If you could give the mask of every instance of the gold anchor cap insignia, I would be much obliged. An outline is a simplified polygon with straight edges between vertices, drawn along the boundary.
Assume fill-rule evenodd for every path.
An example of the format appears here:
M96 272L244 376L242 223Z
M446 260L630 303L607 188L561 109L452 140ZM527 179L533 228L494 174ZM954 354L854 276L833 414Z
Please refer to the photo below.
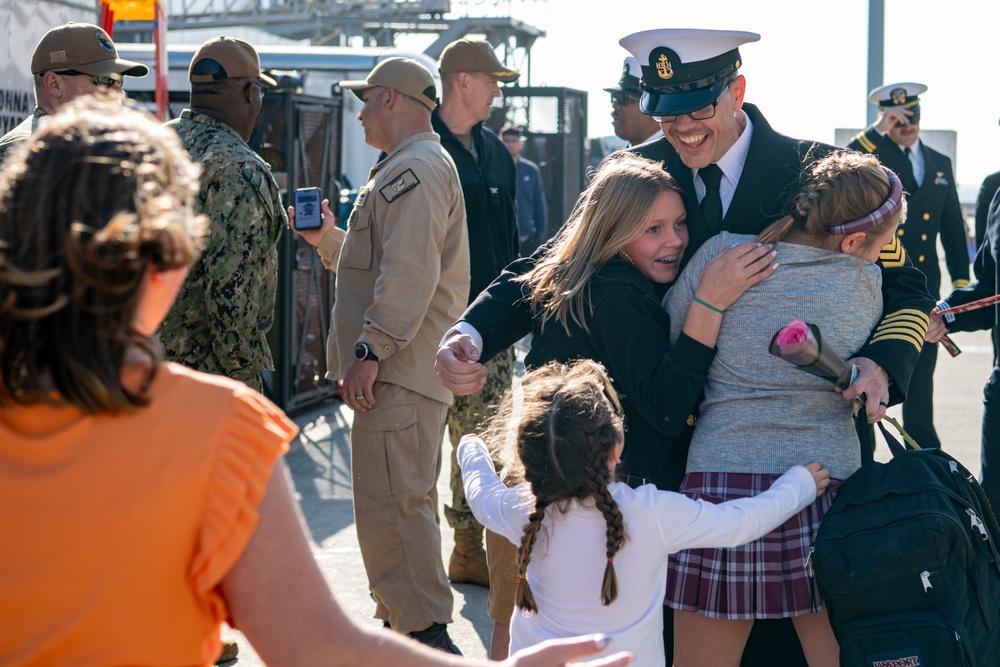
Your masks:
M658 76L662 79L669 79L673 77L674 73L673 67L665 54L661 54L656 61L655 65Z
M891 100L894 105L901 105L907 103L907 91L903 88L896 88L891 91L890 96Z

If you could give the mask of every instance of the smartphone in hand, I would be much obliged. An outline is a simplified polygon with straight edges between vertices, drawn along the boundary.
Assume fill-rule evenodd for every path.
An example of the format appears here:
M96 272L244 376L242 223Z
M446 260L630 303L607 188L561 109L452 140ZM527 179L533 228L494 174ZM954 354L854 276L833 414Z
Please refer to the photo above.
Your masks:
M295 214L294 227L298 230L311 230L320 228L322 224L322 217L321 204L322 198L320 188L314 187L296 189L294 193L294 204Z

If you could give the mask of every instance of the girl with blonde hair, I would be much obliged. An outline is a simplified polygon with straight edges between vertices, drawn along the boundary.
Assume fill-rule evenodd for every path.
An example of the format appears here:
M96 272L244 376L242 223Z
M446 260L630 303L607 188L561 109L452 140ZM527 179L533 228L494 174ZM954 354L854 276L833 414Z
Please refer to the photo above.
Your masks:
M771 336L795 318L819 326L826 344L846 359L865 344L882 315L881 271L875 263L905 217L906 204L899 178L870 155L838 150L815 163L809 180L792 200L792 213L770 225L758 238L724 233L710 239L697 252L665 299L672 321L672 338L681 338L684 319L695 313L690 304L714 257L750 240L774 244L782 259L781 269L770 279L752 287L730 305L712 313L718 323L718 352L709 370L700 417L692 439L681 493L713 503L751 497L765 488L794 461L816 458L831 470L830 491L780 527L752 543L733 549L696 549L680 553L672 560L666 600L675 611L675 665L738 665L754 620L791 617L810 667L839 665L839 650L808 567L809 551L823 515L832 502L841 483L862 464L852 413L856 406L840 397L831 382L800 371L791 364L767 353ZM926 327L926 315L915 310L894 323L900 327Z

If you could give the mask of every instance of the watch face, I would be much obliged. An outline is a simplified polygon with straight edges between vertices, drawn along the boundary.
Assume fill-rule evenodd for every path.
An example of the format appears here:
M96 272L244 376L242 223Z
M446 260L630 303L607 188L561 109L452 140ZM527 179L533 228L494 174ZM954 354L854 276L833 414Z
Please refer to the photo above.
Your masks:
M356 359L360 360L364 360L368 353L367 345L360 343L355 346L354 352Z

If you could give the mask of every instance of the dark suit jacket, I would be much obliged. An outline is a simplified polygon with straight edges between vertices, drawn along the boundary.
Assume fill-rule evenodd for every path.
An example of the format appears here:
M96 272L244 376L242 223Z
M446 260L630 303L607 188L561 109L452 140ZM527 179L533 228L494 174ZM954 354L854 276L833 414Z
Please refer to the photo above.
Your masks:
M977 251L982 246L986 231L988 214L990 205L997 191L1000 190L1000 171L987 176L984 180L977 196L975 212L975 239Z
M945 298L950 306L957 306L1000 293L1000 224L1000 192L994 198L989 208L988 221L983 241L978 250L973 267L974 279L970 285L953 291ZM993 328L993 336L994 350L1000 346L1000 305L977 309L956 315L954 322L948 324L949 331L973 331ZM996 357L994 374L1000 367L1000 357ZM995 393L1000 387L995 384L992 389Z
M928 291L936 298L940 298L941 274L936 244L940 235L948 270L955 288L969 284L969 259L965 227L950 158L920 142L920 148L925 166L924 182L919 186L907 176L909 172L909 160L897 144L886 135L879 135L875 129L869 129L849 144L850 149L872 152L883 164L899 174L906 190L908 210L905 224L896 231L915 266L926 276Z

